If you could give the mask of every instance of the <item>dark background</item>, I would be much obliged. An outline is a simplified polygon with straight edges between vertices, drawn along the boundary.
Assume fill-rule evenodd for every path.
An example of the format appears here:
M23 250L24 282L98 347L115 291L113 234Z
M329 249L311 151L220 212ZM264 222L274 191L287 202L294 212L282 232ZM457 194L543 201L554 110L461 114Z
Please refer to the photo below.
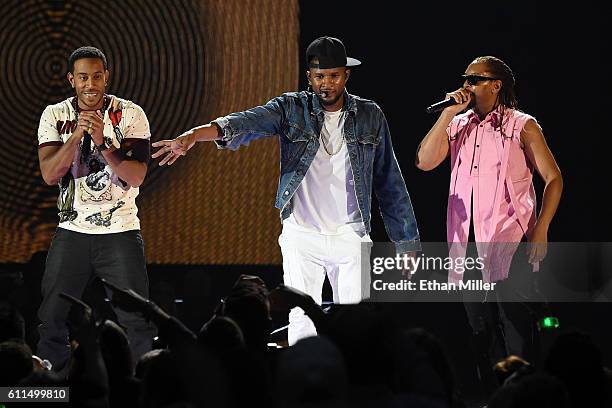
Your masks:
M410 3L388 2L326 2L300 1L300 22L301 26L300 49L302 54L310 41L321 35L337 36L345 42L348 55L360 59L363 65L355 69L348 84L349 92L376 101L384 111L390 126L395 152L411 195L423 241L444 241L449 167L447 162L428 174L414 167L415 149L437 117L425 113L424 108L460 86L459 76L477 55L494 55L505 61L514 71L520 108L537 118L563 174L565 186L561 204L549 231L549 241L584 242L609 241L608 181L602 177L609 161L604 147L610 128L606 116L610 91L609 41L605 33L610 16L593 5L583 3L553 8L532 3L457 2L451 5L434 2ZM218 300L226 294L239 273L260 274L272 288L282 280L281 266L213 266L150 265L152 297L195 330L208 318ZM462 304L385 304L405 326L423 326L440 337L455 365L462 388L468 395L477 387L469 341L469 331ZM0 283L0 295L10 297L28 317L30 342L35 342L34 320L45 253L38 253L28 265L8 265ZM612 341L610 323L600 318L609 314L609 303L593 304L555 304L563 328L575 326L589 332L604 350L606 364L612 367L612 357L608 346ZM386 234L374 201L372 240L387 241ZM86 297L104 313L109 313L99 286L93 285ZM302 55L300 89L306 89L304 60ZM285 316L275 316L276 328L284 324ZM536 179L536 189L540 198L543 184Z
M422 239L426 241L444 241L447 191L450 173L448 162L431 172L422 172L413 165L416 148L438 116L424 113L424 108L461 85L459 77L476 56L493 55L505 61L514 71L519 108L535 117L542 127L548 143L562 171L565 183L564 194L556 217L550 228L550 239L554 241L607 241L602 215L604 193L596 180L604 141L608 137L603 116L607 91L610 87L608 55L610 48L604 28L608 17L597 8L570 6L552 8L532 2L456 2L452 5L436 2L419 2L417 6L398 8L370 2L330 2L321 7L304 0L301 11L301 48L305 49L311 40L322 35L336 36L344 41L348 55L361 60L363 64L355 69L347 87L350 92L378 102L389 121L395 151L413 201ZM374 225L374 241L386 239L380 222ZM307 86L303 74L301 87Z
M347 87L350 93L376 101L384 111L390 126L395 152L409 190L423 241L444 241L450 167L447 161L432 172L422 172L414 166L416 148L438 116L424 113L424 108L460 86L459 76L476 56L493 55L505 61L514 72L519 108L537 118L564 177L563 197L549 232L549 241L584 242L609 241L609 207L607 201L609 181L604 181L603 170L609 160L604 149L609 134L605 120L607 92L611 89L609 56L610 42L606 33L610 15L599 8L584 2L558 7L559 3L517 2L420 2L401 5L397 2L330 2L324 4L301 1L301 50L314 39L325 34L343 39L348 55L361 60L362 65L354 69ZM467 323L462 304L387 304L402 324L425 327L440 337L453 361L464 391L468 394L477 389ZM575 327L590 333L604 352L607 366L611 365L612 328L600 318L610 313L610 303L590 304L565 303L552 305L563 329ZM382 222L373 202L373 241L387 240ZM543 187L540 179L535 177L536 191L540 200ZM304 74L301 80L301 90L307 86ZM303 54L300 66L305 67Z

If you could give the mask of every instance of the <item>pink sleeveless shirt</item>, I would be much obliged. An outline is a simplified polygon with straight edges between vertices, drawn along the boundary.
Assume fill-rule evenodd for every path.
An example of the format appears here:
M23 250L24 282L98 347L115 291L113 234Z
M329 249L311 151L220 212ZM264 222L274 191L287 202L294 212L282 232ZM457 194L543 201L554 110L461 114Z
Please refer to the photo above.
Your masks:
M536 222L536 198L533 182L533 167L521 147L520 134L526 122L533 117L517 110L507 108L503 113L503 136L499 125L502 120L501 108L489 113L482 122L473 110L457 116L452 120L447 129L450 143L451 165L451 175L447 213L447 238L451 257L465 257L470 225L472 217L479 256L485 258L484 281L494 281L507 279L513 254L522 238ZM449 282L457 282L463 278L463 274L452 269L449 274Z

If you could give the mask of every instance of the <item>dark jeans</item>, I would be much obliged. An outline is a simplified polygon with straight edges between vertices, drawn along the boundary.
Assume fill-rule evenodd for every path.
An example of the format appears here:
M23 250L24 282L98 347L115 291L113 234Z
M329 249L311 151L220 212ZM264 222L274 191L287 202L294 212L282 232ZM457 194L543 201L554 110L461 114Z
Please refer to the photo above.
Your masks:
M536 324L537 319L542 316L542 304L537 301L540 299L528 298L524 301L518 301L515 287L510 281L497 282L495 290L489 292L481 302L468 301L464 298L464 304L467 316L474 335L484 337L479 341L482 346L486 345L486 351L492 364L510 355L517 355L533 363L537 361L538 336Z
M476 359L476 366L484 391L488 394L492 393L499 385L493 371L493 367L496 363L510 355L516 355L526 360L532 364L537 365L540 357L540 343L539 334L536 323L538 318L542 316L544 304L535 284L537 273L531 272L520 279L512 275L506 280L497 283L495 289L480 295L480 299L464 294L464 305L467 317L472 330L472 343ZM482 279L480 274L469 276L466 271L466 279Z
M68 302L59 297L59 293L64 292L80 299L89 281L96 277L103 278L120 287L132 289L143 296L148 297L148 279L144 254L144 245L140 232L136 230L110 234L85 234L58 228L55 233L47 257L45 271L42 281L42 293L43 299L38 312L40 321L39 330L40 338L37 349L37 355L50 361L56 370L62 369L69 359L70 351L66 321L70 306ZM113 308L119 322L126 330L132 351L134 360L151 349L152 339L155 333L155 328L140 315L126 312L118 308ZM107 293L111 298L111 293L107 289Z

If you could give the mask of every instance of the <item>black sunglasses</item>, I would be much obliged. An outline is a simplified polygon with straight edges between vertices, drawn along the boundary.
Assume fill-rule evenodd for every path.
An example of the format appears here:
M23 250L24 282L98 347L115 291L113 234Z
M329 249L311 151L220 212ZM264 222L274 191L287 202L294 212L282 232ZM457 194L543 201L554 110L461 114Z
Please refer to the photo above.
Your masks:
M470 85L475 85L479 82L481 81L494 80L498 80L499 78L490 77L478 75L467 75L465 74L461 76L463 81L468 81L466 82Z

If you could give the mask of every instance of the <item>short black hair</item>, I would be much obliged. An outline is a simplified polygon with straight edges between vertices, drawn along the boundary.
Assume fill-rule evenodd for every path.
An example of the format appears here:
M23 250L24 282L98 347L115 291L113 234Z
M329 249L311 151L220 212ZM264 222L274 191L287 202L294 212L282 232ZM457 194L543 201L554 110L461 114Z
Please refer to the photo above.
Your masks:
M74 65L75 61L85 58L97 58L101 60L103 64L104 69L107 70L108 66L106 57L102 51L95 47L91 46L84 46L78 48L72 52L68 59L68 64L69 72L74 72Z

